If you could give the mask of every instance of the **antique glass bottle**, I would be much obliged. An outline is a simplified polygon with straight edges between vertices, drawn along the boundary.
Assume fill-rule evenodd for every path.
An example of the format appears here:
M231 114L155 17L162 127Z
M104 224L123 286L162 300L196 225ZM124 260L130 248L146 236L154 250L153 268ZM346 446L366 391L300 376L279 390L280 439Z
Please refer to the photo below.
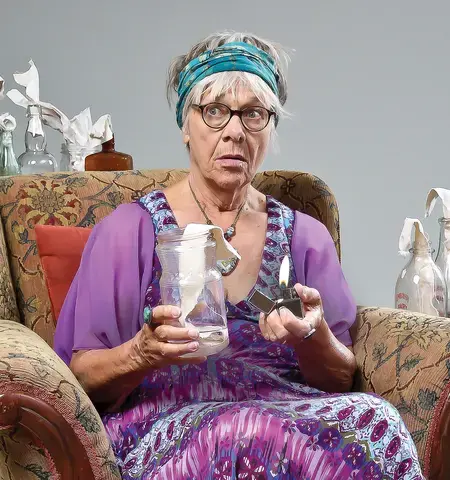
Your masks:
M181 308L182 314L179 320L180 326L196 327L199 331L199 348L196 352L184 356L208 356L219 352L225 348L229 343L222 277L216 266L216 243L212 236L207 232L185 234L183 229L176 228L160 233L157 238L156 251L162 266L162 274L160 280L160 290L162 303L166 305L174 305Z
M53 172L55 171L56 163L55 159L51 154L47 152L46 146L46 139L43 126L41 111L41 107L36 105L29 105L27 111L27 116L29 119L27 129L25 135L25 143L26 151L18 157L18 161L22 174L31 174Z
M85 147L73 144L69 144L67 148L68 148L69 160L69 170L74 171L85 171L85 165L86 157L93 154L98 153L102 146L90 147Z
M446 316L450 318L450 297L449 299L450 291L450 218L439 218L440 229L439 244L435 261L436 265L438 266L442 273L447 286L447 309Z
M114 136L111 139L103 143L101 152L100 152L87 156L85 160L85 171L114 171L133 170L133 160L131 156L127 154L115 151L115 141Z
M418 235L416 230L416 237L413 247L410 251L411 257L408 263L402 270L397 280L395 292L395 308L404 309L417 312L445 317L447 310L447 289L443 274L432 259L432 250L429 242L423 234Z
M20 174L20 168L15 155L13 147L13 138L12 131L6 131L0 129L0 176L4 176L15 175Z
M68 147L65 141L61 145L61 155L60 160L58 164L58 171L62 172L66 172L70 171L70 156L68 148Z

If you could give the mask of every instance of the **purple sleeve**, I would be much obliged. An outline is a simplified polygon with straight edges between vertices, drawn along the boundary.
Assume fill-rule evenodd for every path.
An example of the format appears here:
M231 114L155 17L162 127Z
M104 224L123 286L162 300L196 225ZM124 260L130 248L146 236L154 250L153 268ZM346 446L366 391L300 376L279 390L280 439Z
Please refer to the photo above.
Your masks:
M136 204L123 204L102 220L92 231L83 253L80 266L67 295L57 325L54 343L54 348L58 355L69 365L73 351L82 350L112 348L129 340L138 332L142 325L145 294L152 277L152 269L154 245L154 233L151 216Z
M296 274L298 282L318 290L322 299L325 319L334 335L346 346L351 346L352 342L349 331L356 318L356 305L344 276L337 254L334 243L327 229L323 224L311 217L296 211L294 230L291 249Z

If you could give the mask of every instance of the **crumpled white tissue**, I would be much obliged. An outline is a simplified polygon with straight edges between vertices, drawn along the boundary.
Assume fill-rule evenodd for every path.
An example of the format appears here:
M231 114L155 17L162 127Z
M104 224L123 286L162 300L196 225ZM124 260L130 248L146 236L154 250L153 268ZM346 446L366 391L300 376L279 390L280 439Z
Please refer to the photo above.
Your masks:
M0 131L9 131L11 132L15 130L16 126L16 121L14 117L8 113L5 113L0 115Z
M399 240L399 254L402 256L407 256L410 250L413 246L415 242L425 243L428 244L428 235L424 231L422 223L419 219L410 218L406 217L404 223L403 228L400 235ZM415 227L414 242L412 239L412 228Z
M17 105L26 108L31 105L40 105L42 112L42 118L44 123L52 128L61 132L67 145L72 145L85 149L92 149L111 139L113 135L110 115L103 115L94 124L92 121L90 108L87 108L71 119L70 119L60 110L51 104L40 100L39 73L34 63L31 59L29 62L30 67L26 72L14 74L14 78L17 83L25 88L25 95L16 89L9 90L6 95ZM42 126L41 122L29 122L28 130L35 136L43 134ZM77 166L77 169L84 170L84 164Z
M67 144L73 144L85 148L93 148L111 139L113 135L111 120L110 114L102 115L93 125L90 108L88 107L70 120L67 123L63 128L63 134Z
M203 273L205 270L205 255L201 248L195 249L194 247L190 252L180 256L179 265L180 278L187 278L189 283L180 282L181 309L182 313L179 320L182 327L186 325L185 319L197 304L198 298L204 288ZM186 226L184 230L183 237L198 233L211 232L216 242L216 260L226 260L234 258L241 259L240 255L225 238L222 228L214 225L196 224L193 223ZM191 245L202 244L205 238L194 238L192 239L183 239L186 245Z
M15 130L16 126L16 121L14 117L7 112L6 113L0 114L0 132L3 131L9 131L11 132ZM4 80L0 75L0 99L1 101L4 97L4 92L5 84Z
M41 107L43 122L52 128L62 132L64 124L68 122L66 115L50 103L44 102L40 100L39 83L39 73L34 63L31 59L29 62L30 67L25 73L17 73L13 75L16 82L25 88L25 95L16 89L9 90L6 94L15 104L21 107L26 108L31 105L37 105ZM42 135L43 131L41 122L30 122L28 129L33 136Z
M429 217L435 205L438 198L442 199L443 209L443 215L445 219L450 219L450 190L445 189L441 188L432 188L429 192L427 196L426 203L426 208L425 217ZM450 228L444 228L445 247L450 250Z
M110 115L103 115L93 125L91 115L90 108L86 108L67 123L63 129L63 135L70 153L70 145L76 146L76 150L81 150L83 153L75 158L71 159L71 169L77 171L85 171L85 161L86 151L91 151L112 138L113 134Z
M424 216L429 217L435 205L438 198L442 199L443 205L443 213L445 218L450 218L450 190L445 189L441 188L432 188L429 192L427 196L426 205L426 212Z

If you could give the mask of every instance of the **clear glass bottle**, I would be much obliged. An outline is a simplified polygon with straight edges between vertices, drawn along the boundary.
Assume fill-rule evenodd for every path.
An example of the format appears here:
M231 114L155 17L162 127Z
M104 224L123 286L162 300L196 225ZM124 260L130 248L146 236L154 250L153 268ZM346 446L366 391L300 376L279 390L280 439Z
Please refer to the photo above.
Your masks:
M409 250L411 257L408 263L402 270L397 281L395 291L395 307L401 309L445 317L447 310L447 289L443 274L432 259L432 250L429 242L423 234L417 235L418 230L416 230L416 236L413 248Z
M449 299L450 291L450 218L443 218L445 217L439 219L440 231L439 244L435 261L436 264L441 271L444 277L447 287L447 309L446 316L450 318L450 297Z
M67 144L64 141L61 145L61 155L60 160L58 166L58 171L62 172L66 172L70 171L70 156Z
M87 156L99 152L101 148L101 145L94 147L85 147L73 144L67 145L69 157L69 170L76 171L85 171L85 160Z
M12 131L6 131L0 129L0 176L16 175L20 174L20 168L15 155L13 147L13 138Z
M56 165L55 158L46 149L47 144L42 121L41 107L36 105L30 105L27 109L27 116L29 119L27 129L25 135L25 143L26 151L18 157L18 161L22 174L26 175L40 173L54 172Z
M174 305L181 308L182 314L179 320L179 327L187 326L197 328L199 332L199 349L195 352L184 356L206 356L218 353L225 348L229 342L222 276L216 267L216 242L208 232L184 234L184 229L176 228L160 233L157 238L156 251L162 266L162 275L160 281L160 290L162 303L166 305Z

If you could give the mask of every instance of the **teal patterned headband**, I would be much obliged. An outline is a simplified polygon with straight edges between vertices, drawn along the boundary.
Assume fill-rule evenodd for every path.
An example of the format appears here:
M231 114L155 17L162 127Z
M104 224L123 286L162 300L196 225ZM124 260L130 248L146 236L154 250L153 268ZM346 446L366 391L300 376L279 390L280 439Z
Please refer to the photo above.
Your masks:
M205 78L215 73L230 71L241 71L255 74L265 81L274 93L278 96L278 89L277 84L278 76L273 58L268 54L262 50L250 44L243 42L230 42L218 47L213 50L206 51L196 58L190 61L180 73L178 91L178 101L176 107L176 113L178 126L182 129L182 114L186 99L193 87L199 82Z

